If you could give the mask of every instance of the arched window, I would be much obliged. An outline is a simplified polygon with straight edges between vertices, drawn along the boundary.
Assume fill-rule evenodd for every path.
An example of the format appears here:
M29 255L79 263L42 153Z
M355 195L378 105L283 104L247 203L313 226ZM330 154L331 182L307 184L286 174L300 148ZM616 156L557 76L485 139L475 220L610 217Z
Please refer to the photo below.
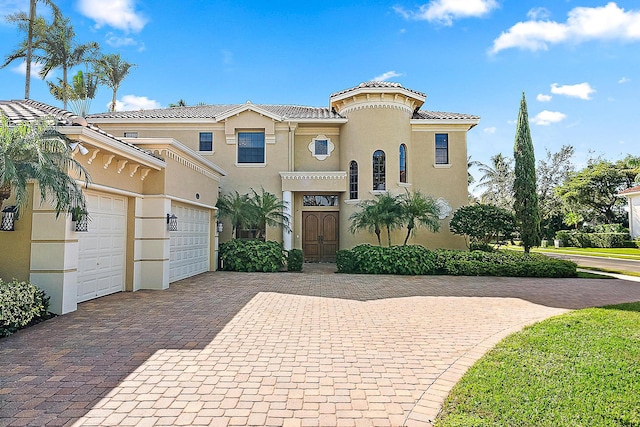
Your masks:
M401 144L399 150L399 166L400 174L399 178L401 183L406 183L407 181L407 151L406 146L405 144Z
M373 155L373 190L386 190L386 179L385 175L386 163L385 152L381 150L376 150Z
M351 161L349 168L349 199L358 199L358 165L356 161Z

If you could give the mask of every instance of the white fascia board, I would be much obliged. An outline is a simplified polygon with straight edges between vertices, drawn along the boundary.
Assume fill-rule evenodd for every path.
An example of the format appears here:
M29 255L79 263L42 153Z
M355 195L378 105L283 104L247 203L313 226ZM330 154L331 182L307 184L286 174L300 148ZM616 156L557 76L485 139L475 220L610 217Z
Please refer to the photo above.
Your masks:
M411 119L409 124L414 125L466 125L470 126L469 130L480 123L480 119Z
M284 121L285 118L277 115L269 111L259 107L254 104L248 103L239 106L235 108L229 110L215 117L215 121L221 121L246 111L252 111L259 114L272 119L276 121Z
M104 149L124 157L134 160L144 166L157 170L162 169L166 167L166 162L138 149L125 144L120 140L103 134L86 127L80 126L62 126L58 128L59 132L67 136L73 135L79 137L81 143L93 146L99 149Z
M426 96L420 95L405 88L384 87L376 88L366 87L361 88L356 88L347 92L331 97L330 98L330 103L336 102L345 99L351 98L358 95L363 94L371 93L382 94L400 94L410 98L415 99L422 103L424 103L426 99Z
M137 145L142 146L148 145L157 147L168 146L172 147L183 154L196 160L205 166L223 176L227 176L227 172L216 164L205 158L201 155L173 138L122 138L127 142Z
M215 118L94 118L89 119L89 124L98 124L102 123L109 124L176 124L207 124L216 123Z
M318 119L308 118L302 119L290 118L292 119L285 119L293 123L302 123L309 124L307 123L328 124L343 124L348 122L348 118L325 119Z

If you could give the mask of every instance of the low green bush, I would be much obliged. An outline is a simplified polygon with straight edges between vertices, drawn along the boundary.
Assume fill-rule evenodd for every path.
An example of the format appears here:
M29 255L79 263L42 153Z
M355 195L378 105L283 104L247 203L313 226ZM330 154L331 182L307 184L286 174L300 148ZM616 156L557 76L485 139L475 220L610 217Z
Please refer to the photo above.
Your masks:
M541 254L526 253L511 251L501 251L491 252L475 251L435 250L435 265L438 273L442 274L472 276L496 276L519 277L545 277L558 278L575 277L577 265L573 262L551 258Z
M303 255L303 251L299 249L292 249L288 251L287 262L287 270L291 272L301 272L303 268L303 262L304 258Z
M219 249L220 259L220 269L227 271L256 272L278 272L285 263L285 255L282 244L272 241L250 240L244 240L235 239L221 244Z
M595 248L620 248L627 247L625 242L629 241L629 237L628 233L617 232L595 233L587 233L575 231L561 230L556 233L556 239L561 241L561 246L566 247Z
M49 299L45 292L29 282L22 282L15 280L9 282L5 282L0 279L0 337L8 336L18 330L48 317Z
M422 246L412 245L385 247L364 244L357 246L350 250L340 250L337 254L337 267L339 273L374 274L422 275L433 273L435 268L433 261L434 257L433 253Z

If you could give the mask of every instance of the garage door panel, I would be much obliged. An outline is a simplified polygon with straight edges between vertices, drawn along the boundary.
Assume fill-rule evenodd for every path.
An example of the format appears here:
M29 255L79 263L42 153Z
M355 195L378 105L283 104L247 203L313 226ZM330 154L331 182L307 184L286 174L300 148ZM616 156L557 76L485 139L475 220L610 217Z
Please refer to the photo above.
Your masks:
M126 201L125 197L87 193L86 198L90 219L88 232L78 233L79 245L78 276L78 302L84 301L124 290L126 219Z
M170 233L170 276L169 281L172 282L198 274L209 270L209 221L210 215L209 211L201 209L179 206L174 205L172 210L178 218L178 231Z

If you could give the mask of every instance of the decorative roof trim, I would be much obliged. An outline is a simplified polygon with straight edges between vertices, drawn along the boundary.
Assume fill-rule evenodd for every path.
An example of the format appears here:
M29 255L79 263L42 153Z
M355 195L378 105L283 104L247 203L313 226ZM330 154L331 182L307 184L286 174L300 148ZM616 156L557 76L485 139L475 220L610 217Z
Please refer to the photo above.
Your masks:
M263 108L248 101L246 104L243 104L229 110L219 115L215 116L215 121L221 121L244 112L248 111L252 111L259 114L270 118L276 121L282 121L286 119Z
M343 180L347 178L347 172L343 171L322 172L318 171L294 171L290 172L280 172L279 174L283 180Z
M355 96L363 94L369 94L373 93L380 94L401 94L409 98L414 99L420 103L420 106L426 99L426 94L405 88L398 83L388 82L364 82L358 86L331 94L330 97L330 105L338 101Z

